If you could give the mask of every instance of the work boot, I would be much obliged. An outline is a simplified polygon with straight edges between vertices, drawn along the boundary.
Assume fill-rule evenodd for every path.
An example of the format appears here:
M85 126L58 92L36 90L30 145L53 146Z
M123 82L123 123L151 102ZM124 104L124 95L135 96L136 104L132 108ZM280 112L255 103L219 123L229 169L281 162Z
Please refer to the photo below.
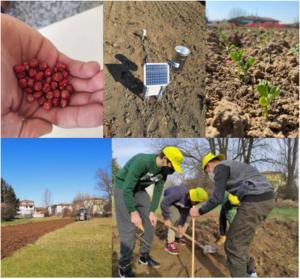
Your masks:
M164 250L168 253L172 255L173 255L177 256L179 253L173 241L171 242L167 242L165 247Z
M132 270L131 265L126 265L128 266L119 266L119 276L122 278L134 278L135 276L135 275Z
M142 254L139 258L139 264L148 265L153 268L158 268L160 267L160 263L156 261L148 254Z
M182 237L175 237L175 242L181 245L186 245L187 244L186 240Z
M224 244L226 240L226 236L225 235L221 235L217 241L216 244L221 246L224 245Z

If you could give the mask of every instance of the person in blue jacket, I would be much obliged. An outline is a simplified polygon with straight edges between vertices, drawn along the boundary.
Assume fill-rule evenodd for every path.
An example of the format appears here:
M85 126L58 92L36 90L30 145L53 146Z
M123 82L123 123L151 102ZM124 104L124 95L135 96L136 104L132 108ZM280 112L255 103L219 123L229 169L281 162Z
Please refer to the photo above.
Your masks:
M164 223L168 228L168 235L165 248L165 251L172 255L178 255L179 253L175 245L175 242L184 245L186 244L183 235L189 224L189 210L195 205L208 199L207 192L201 187L189 189L184 185L177 186L173 186L165 190L163 199L160 205L163 218L164 218ZM175 231L171 227L172 226L177 227L177 237Z

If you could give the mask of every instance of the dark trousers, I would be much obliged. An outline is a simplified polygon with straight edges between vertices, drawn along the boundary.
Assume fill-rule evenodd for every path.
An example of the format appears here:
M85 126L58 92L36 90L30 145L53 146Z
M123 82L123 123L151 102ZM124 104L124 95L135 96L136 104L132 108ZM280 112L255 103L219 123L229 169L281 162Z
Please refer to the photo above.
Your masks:
M124 268L130 266L135 242L136 238L136 227L131 221L130 213L128 211L125 203L123 189L115 188L114 195L116 216L117 226L118 226L120 241L120 254L119 265ZM141 217L145 231L142 237L145 241L140 241L140 254L149 254L151 247L147 245L152 243L154 234L154 229L150 222L149 217L151 202L150 198L146 191L137 191L134 195L135 206ZM144 243L147 242L148 244Z
M249 254L249 249L255 235L256 230L258 225L269 215L274 206L274 200L272 199L264 201L256 202L242 202L238 208L237 213L228 231L227 235L227 239L225 243L225 252L226 252L229 269L232 277L247 277L247 273L254 272L255 270L253 258Z

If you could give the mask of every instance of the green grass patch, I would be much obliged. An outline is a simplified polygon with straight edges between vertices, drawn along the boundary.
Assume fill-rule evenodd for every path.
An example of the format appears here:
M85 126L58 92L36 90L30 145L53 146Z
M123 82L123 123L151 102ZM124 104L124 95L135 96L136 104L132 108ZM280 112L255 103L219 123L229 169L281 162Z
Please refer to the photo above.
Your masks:
M2 269L1 273L2 277L112 277L112 222L111 218L99 218L88 221L77 222L43 236L35 244L30 244L14 253L11 257L6 258L1 261L2 265Z
M16 219L8 221L1 221L1 225L2 227L12 225L26 224L31 223L40 222L49 221L57 219L61 219L61 217L57 217L53 216L53 217L35 218L24 218Z
M298 219L298 208L274 208L271 213L270 216L270 218L273 218L281 220L288 220L286 219L297 221Z

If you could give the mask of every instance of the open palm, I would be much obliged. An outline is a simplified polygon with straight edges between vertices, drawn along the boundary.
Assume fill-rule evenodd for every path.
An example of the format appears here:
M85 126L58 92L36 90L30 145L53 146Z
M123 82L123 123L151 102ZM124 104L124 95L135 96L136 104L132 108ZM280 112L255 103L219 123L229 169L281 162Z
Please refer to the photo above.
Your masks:
M97 62L82 62L71 59L59 52L51 42L44 37L37 31L24 23L10 16L1 14L1 18L2 22L1 26L2 36L1 45L2 49L1 94L1 112L2 120L1 127L2 137L37 137L45 134L51 132L53 124L64 128L87 127L93 127L98 126L102 123L103 117L103 74ZM13 68L16 65L32 59L36 58L41 61L46 61L51 68L58 62L64 63L68 66L70 74L70 82L73 86L76 93L71 98L69 106L65 108L54 108L50 111L46 111L36 103L27 103L25 97L18 85Z

